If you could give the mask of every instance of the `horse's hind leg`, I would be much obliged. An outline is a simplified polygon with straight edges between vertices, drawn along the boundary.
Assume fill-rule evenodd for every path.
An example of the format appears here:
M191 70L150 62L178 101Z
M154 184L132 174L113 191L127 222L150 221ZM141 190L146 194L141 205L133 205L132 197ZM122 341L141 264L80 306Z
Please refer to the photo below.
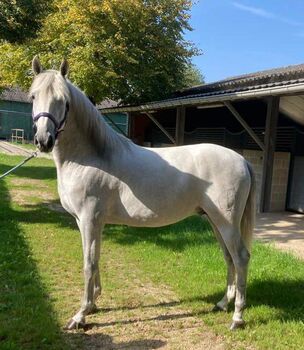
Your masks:
M235 306L235 310L233 316L233 321L230 329L234 329L239 328L244 326L243 313L244 309L246 305L246 291L247 277L248 267L250 255L242 239L241 234L239 227L235 227L231 225L227 224L226 226L222 226L219 231L224 242L230 254L235 268L236 276L236 289Z
M235 281L235 269L232 258L222 238L220 233L216 227L211 221L209 218L208 218L211 225L213 229L215 235L222 249L227 266L227 285L225 294L223 298L215 305L214 310L215 311L220 311L218 310L227 311L229 302L231 302L235 297L236 292Z

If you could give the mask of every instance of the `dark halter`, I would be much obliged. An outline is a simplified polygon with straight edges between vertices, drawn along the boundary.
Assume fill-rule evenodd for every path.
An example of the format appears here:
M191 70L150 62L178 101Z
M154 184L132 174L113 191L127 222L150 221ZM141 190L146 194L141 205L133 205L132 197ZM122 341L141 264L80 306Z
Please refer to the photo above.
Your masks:
M33 116L33 122L35 123L40 119L38 118L44 117L49 118L53 123L55 127L55 138L56 140L60 132L61 132L65 129L62 127L64 127L69 109L69 104L67 103L64 117L62 121L58 122L52 114L47 112L41 112L39 113L35 116Z

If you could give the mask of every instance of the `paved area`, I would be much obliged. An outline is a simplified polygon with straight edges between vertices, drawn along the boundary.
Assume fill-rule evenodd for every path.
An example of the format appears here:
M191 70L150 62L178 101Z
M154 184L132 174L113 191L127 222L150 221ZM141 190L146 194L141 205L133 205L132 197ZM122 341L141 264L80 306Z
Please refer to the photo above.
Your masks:
M291 252L300 258L304 259L304 215L288 212L275 212L273 213L266 213L258 214L255 232L255 237L263 242L272 243L279 249Z
M3 153L12 155L29 156L33 151L26 149L21 146L16 145L9 142L3 141L1 139L0 144L0 153ZM38 153L37 157L52 159L52 155L39 152Z

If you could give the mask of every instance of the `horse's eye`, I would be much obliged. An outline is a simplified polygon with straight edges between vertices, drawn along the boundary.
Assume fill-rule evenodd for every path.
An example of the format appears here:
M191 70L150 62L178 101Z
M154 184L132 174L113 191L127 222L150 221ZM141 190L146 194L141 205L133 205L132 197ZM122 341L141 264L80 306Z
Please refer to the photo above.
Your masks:
M31 99L34 100L35 98L34 94L33 96L32 94Z

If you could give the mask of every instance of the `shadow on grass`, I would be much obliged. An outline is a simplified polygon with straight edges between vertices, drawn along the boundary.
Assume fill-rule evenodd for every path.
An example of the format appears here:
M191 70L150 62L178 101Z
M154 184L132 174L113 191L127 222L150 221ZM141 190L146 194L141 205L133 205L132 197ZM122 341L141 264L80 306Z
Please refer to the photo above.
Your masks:
M57 201L46 203L13 208L11 204L9 192L3 179L0 183L0 308L0 349L19 350L49 349L58 350L100 348L107 350L115 348L136 349L157 349L163 347L166 343L157 339L141 339L134 341L127 341L115 343L112 337L105 334L63 333L58 322L47 292L42 282L33 256L19 224L22 223L29 224L50 223L58 226L76 228L74 219L63 213L48 209L47 204L56 205ZM31 179L51 179L55 178L54 168L44 167L32 167L18 172L18 177L27 177ZM0 165L0 172L9 169Z
M45 166L39 166L31 164L31 165L28 164L23 166L15 171L14 172L14 176L17 177L33 179L40 180L47 180L56 179L56 171L55 167ZM11 165L7 165L1 164L0 167L0 175L3 174L9 170L19 162L19 160L17 160Z
M293 281L289 280L281 281L269 280L263 281L254 281L248 285L247 292L247 309L253 309L257 307L264 306L275 309L279 312L274 317L272 314L270 322L273 322L274 318L283 323L290 321L304 323L304 280ZM182 306L191 307L191 304L195 304L196 309L198 303L206 303L214 305L223 297L224 289L222 293L218 292L207 296L198 296L189 298L185 298L178 301L166 302L141 306L130 307L126 306L109 308L102 308L97 311L104 313L109 313L119 311L129 311L139 309L160 308L158 307L167 308ZM143 322L155 320L175 319L196 316L201 316L212 312L212 308L209 311L201 310L196 312L176 315L172 314L168 314L154 318L141 320ZM258 314L254 323L267 323L267 317L261 319ZM121 322L124 324L133 323L132 319L123 321L117 321L117 323ZM110 326L109 322L102 324L97 324L98 327ZM229 309L233 312L234 306L232 302Z
M118 325L125 325L142 323L159 321L158 322L183 319L195 317L205 315L209 313L208 311L202 310L203 311L191 312L177 313L173 313L155 316L156 317L140 318L136 317L135 319L117 320L108 322L100 323L94 323L94 322L87 325L87 329L90 329L96 327L96 328L100 328ZM145 306L148 308L155 307L159 307L168 306L163 304L159 304L150 306ZM175 306L180 305L180 303L176 303ZM134 310L136 308L129 308Z
M126 341L117 343L114 341L112 337L106 334L89 334L91 335L85 334L69 334L68 337L75 337L80 339L83 343L83 349L87 350L91 349L110 350L116 349L135 350L133 349L140 350L147 350L158 349L164 347L167 343L164 341L157 339L142 339L130 341Z
M41 281L34 261L29 248L16 219L16 212L11 209L9 201L3 199L8 197L5 184L2 180L0 183L0 195L2 199L0 203L0 210L1 234L0 245L0 282L0 349L67 349L68 347L63 338L53 310L49 301L44 287ZM25 217L31 214L23 213Z
M210 245L216 242L213 232L207 220L203 220L200 216L193 216L173 225L155 228L150 228L140 227L142 228L113 225L107 225L104 231L104 239L123 245L133 245L144 242L148 242L167 249L180 252L190 246Z

